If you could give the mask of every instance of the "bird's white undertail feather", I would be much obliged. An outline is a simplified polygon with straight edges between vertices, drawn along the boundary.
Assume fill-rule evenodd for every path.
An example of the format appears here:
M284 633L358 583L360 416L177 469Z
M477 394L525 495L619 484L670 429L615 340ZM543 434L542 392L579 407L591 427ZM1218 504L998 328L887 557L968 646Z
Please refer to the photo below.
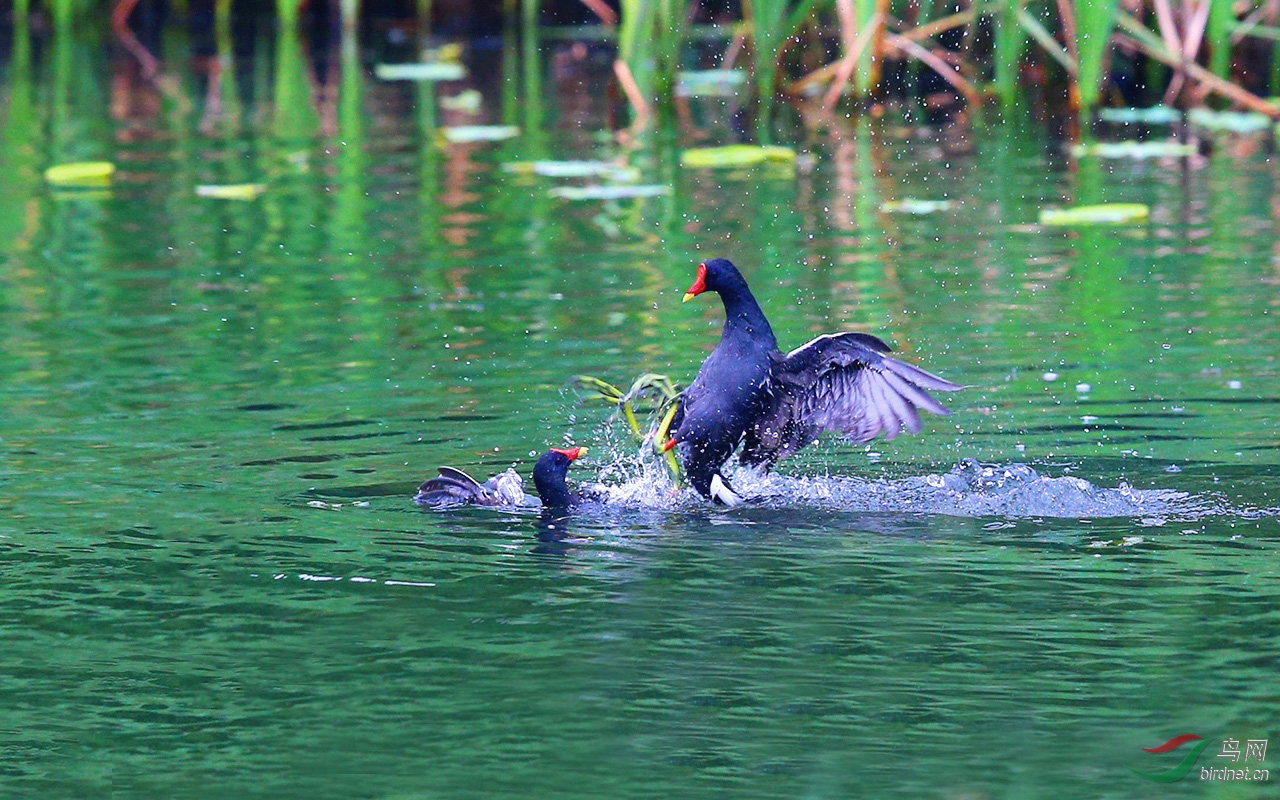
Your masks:
M717 474L712 476L710 487L710 495L713 500L722 504L728 507L733 507L737 505L741 502L741 498L729 488L720 476Z

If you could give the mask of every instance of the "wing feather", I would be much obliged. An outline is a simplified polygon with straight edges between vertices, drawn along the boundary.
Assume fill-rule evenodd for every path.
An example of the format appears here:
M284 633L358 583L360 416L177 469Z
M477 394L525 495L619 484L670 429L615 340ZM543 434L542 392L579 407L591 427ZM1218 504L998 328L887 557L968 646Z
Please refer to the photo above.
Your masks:
M949 415L949 411L923 389L908 380L901 377L895 372L890 369L881 373L882 379L901 395L904 399L916 406L941 416Z
M889 370L908 381L922 388L948 392L963 389L964 387L941 378L906 362L891 358L885 358L884 362Z
M857 444L882 434L891 440L906 430L917 434L921 429L920 409L943 416L951 413L928 392L959 390L961 386L887 355L891 348L875 336L857 333L823 335L784 356L780 354L774 364L772 405L757 423L754 435L748 436L743 455L744 463L769 466L812 441L823 431L838 432Z
M879 412L882 424L882 430L887 440L892 440L898 436L902 429L902 421L891 398L899 399L894 392L879 381L869 377L867 384L875 402L875 407ZM862 374L870 376L875 374L868 371Z
M470 485L480 489L481 484L464 471L448 466L442 466L437 468L440 476L462 484Z
M494 505L497 501L488 490L464 472L451 467L440 467L438 476L427 480L421 484L413 500L419 504L438 508L457 505Z

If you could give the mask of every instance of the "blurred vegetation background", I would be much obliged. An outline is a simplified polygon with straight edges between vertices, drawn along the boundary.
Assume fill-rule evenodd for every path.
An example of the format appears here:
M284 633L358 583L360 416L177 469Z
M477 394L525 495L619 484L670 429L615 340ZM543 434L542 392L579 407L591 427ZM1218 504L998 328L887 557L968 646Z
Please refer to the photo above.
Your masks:
M431 46L447 39L518 38L526 58L536 57L548 40L581 39L612 49L613 86L633 127L643 129L657 116L680 114L680 96L701 92L733 93L743 98L751 123L743 128L761 142L771 141L777 115L784 110L816 121L837 111L879 113L895 103L915 110L1000 108L1026 99L1088 124L1098 106L1234 107L1280 119L1280 107L1268 98L1280 92L1280 0L753 0L326 0L170 0L14 0L9 20L14 44L33 26L70 30L80 21L109 13L116 42L134 56L144 77L156 77L161 35L174 18L186 20L192 56L225 65L243 39L235 32L262 26L308 27L310 42L364 32L400 48L399 61L429 62L442 56ZM522 92L539 92L539 76L525 74ZM9 59L22 55L9 43Z

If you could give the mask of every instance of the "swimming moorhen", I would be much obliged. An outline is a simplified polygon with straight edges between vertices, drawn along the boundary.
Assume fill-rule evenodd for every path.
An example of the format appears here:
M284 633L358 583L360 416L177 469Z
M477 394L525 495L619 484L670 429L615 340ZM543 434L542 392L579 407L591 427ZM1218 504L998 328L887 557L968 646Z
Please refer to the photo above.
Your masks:
M512 469L481 484L462 471L448 466L439 468L439 476L423 482L413 500L417 503L439 509L462 505L522 505L524 498L521 479ZM533 470L534 484L542 504L545 508L572 508L585 500L580 492L570 491L566 482L567 472L571 463L586 453L585 446L564 449L552 448L540 457Z
M738 269L727 259L712 259L699 265L695 281L683 298L685 302L706 291L719 293L727 314L720 342L704 362L692 384L683 392L666 449L678 444L682 467L698 493L729 506L741 501L719 471L742 442L741 463L766 469L812 442L824 431L838 432L857 445L882 433L891 440L904 429L918 433L921 427L917 407L943 416L950 412L924 390L953 391L964 388L887 355L891 348L874 335L853 332L823 335L784 355L778 348L773 331Z

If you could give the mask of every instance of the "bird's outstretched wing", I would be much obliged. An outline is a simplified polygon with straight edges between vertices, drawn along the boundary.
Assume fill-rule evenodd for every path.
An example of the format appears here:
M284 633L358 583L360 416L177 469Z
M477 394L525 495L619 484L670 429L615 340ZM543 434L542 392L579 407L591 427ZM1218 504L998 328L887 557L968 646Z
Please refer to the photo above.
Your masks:
M863 443L881 434L891 440L904 429L914 433L921 429L918 408L944 416L950 412L929 394L928 390L949 392L964 388L886 354L892 349L878 338L861 332L824 335L787 354L779 356L774 365L771 404L747 434L742 457L744 464L769 466L815 440L822 431L839 432L855 443Z
M437 508L461 505L495 505L498 501L491 491L460 470L448 466L439 468L439 476L429 479L420 485L414 500L418 504Z

